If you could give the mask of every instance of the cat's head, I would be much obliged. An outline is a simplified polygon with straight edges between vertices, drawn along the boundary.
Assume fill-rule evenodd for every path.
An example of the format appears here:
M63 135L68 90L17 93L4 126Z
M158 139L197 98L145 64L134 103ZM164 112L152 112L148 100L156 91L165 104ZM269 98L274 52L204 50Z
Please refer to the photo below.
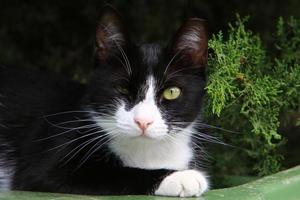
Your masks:
M207 60L207 30L205 21L197 18L192 18L186 21L178 30L167 47L162 47L157 44L137 44L129 40L129 38L125 30L125 26L116 12L112 9L108 9L102 14L97 23L96 34L95 69L88 94L88 103L93 114L93 118L99 126L114 138L125 138L129 139L138 138L142 140L162 140L173 134L178 134L198 119L202 104L202 98L204 93L205 77L204 73Z

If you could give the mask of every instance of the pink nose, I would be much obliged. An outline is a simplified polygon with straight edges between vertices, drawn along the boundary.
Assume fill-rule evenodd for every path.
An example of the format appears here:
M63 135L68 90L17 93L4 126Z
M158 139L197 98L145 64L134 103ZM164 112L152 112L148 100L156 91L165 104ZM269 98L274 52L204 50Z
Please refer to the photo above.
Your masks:
M153 123L153 119L139 118L134 118L135 123L136 123L143 132Z

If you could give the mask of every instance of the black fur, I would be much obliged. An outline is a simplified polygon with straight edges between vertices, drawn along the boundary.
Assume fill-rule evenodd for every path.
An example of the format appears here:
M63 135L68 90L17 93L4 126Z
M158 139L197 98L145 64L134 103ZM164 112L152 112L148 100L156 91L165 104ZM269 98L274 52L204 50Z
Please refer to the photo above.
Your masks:
M175 121L192 122L198 117L201 109L201 100L204 93L204 61L197 63L185 57L197 52L187 50L178 53L173 51L179 36L175 37L172 45L166 48L160 48L157 44L135 45L129 42L123 31L119 33L124 37L124 41L109 41L109 32L101 32L107 20L117 21L115 17L104 17L97 30L96 66L89 83L85 85L54 75L49 75L36 71L27 71L19 69L0 67L0 145L1 165L13 169L12 182L12 189L19 190L41 191L67 193L116 195L123 194L151 194L166 175L170 174L173 170L163 169L151 170L123 167L121 160L112 153L106 145L96 151L84 163L82 160L98 141L90 143L73 157L68 154L93 136L88 136L91 131L88 125L93 125L93 121L77 120L90 118L86 109L92 110L92 115L99 115L108 114L114 111L113 105L115 100L122 98L126 103L127 110L131 108L144 97L145 93L140 89L145 83L147 77L150 73L160 82L159 89L156 95L157 104L164 114L164 118L168 121ZM168 101L161 98L162 93L164 88L174 85L180 87L184 94L175 101ZM128 74L120 60L122 56L118 47L124 49L130 63L132 72ZM130 94L121 94L114 88L118 86L125 87ZM118 27L117 31L123 30ZM110 11L109 16L113 15Z

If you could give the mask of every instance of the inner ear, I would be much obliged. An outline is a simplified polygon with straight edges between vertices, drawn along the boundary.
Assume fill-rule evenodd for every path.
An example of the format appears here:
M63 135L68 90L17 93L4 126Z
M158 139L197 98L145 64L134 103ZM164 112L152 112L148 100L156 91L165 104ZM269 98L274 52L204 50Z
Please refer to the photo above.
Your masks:
M193 62L190 64L201 66L205 66L207 62L208 52L208 37L207 24L205 20L197 18L191 18L186 21L179 29L176 34L171 47L174 54L180 54L184 60L188 62Z
M109 6L107 6L101 10L97 21L96 28L96 49L97 55L101 61L105 61L113 54L120 50L119 49L125 45L126 41L123 24L122 23L120 15L118 14L116 10Z

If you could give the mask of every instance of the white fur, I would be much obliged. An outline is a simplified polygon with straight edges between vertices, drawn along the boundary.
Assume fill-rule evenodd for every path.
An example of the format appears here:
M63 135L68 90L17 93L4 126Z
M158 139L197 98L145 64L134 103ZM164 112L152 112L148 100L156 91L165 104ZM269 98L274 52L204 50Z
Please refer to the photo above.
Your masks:
M0 155L0 192L2 191L6 191L10 189L11 187L11 182L12 168L8 167L8 163L4 160L5 155L4 157L5 152L2 152ZM1 147L5 149L8 151L9 148L0 140L0 145L4 147ZM3 105L0 101L0 107L4 107L4 103ZM0 124L0 128L2 127L6 127L3 124ZM4 96L0 94L0 98ZM0 118L0 123L1 123L1 119Z
M11 170L6 169L8 168L0 167L0 191L6 191L10 190L11 186L11 179L12 175Z
M148 87L148 89L144 100L135 105L132 110L134 118L145 118L155 122L154 123L154 124L150 126L147 130L147 132L148 136L152 137L156 137L158 132L157 131L153 132L154 128L159 128L156 126L160 126L161 128L167 128L167 127L162 119L160 112L157 107L154 99L155 95L154 85L154 81L152 77L151 76L147 82ZM137 126L138 130L138 135L141 132L139 128ZM166 129L163 131L168 130Z
M155 81L152 76L148 78L146 88L148 88L146 94L145 99L135 105L131 110L127 111L123 102L121 103L116 112L115 116L109 119L102 120L101 118L94 118L98 124L98 125L107 130L113 130L111 134L113 138L109 145L111 149L123 162L124 166L148 169L161 169L163 168L168 169L181 170L186 169L193 156L193 152L190 146L191 139L188 134L177 133L170 136L168 132L168 127L164 121L155 101ZM137 116L154 118L153 122L146 130L144 135L133 119ZM107 124L107 120L111 122Z
M167 140L155 140L147 138L138 137L134 138L117 138L110 143L110 147L114 153L118 155L123 162L125 166L146 169L165 169L180 170L187 169L189 161L192 159L192 151L189 145L190 140L187 136L178 134L173 141Z
M163 180L156 191L155 190L155 195L170 196L190 197L195 196L200 196L204 191L208 190L209 187L208 182L205 176L202 172L195 170L185 170L181 171L175 172L163 179Z
M10 190L11 186L12 177L14 172L14 166L13 162L7 161L4 154L9 152L9 148L7 146L7 152L4 152L0 154L0 192L2 191L6 191ZM3 143L2 145L6 147L5 143L4 145Z

